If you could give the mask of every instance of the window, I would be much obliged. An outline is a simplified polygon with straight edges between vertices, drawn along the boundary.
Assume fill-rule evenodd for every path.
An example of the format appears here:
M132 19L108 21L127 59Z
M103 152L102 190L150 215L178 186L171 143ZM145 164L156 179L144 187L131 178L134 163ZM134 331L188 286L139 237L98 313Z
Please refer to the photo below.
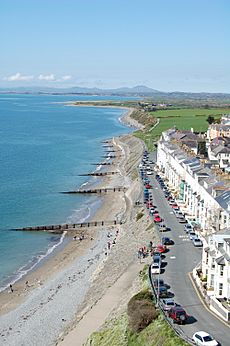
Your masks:
M215 269L215 260L216 259L212 258L212 263L211 268L214 269Z
M223 293L223 283L219 283L219 295L222 295Z
M220 276L223 276L224 270L224 265L220 265Z
M211 274L210 286L213 287L214 287L214 274Z

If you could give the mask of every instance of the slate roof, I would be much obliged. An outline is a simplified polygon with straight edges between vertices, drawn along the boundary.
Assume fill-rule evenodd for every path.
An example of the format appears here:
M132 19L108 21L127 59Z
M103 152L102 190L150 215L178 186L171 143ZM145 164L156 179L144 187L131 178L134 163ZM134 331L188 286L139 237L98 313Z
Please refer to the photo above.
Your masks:
M215 199L217 202L222 208L227 210L229 205L230 205L230 189L227 191L226 191L222 194L215 198Z
M225 153L229 154L230 152L230 148L222 145L219 145L213 149L212 152L216 155L220 153Z

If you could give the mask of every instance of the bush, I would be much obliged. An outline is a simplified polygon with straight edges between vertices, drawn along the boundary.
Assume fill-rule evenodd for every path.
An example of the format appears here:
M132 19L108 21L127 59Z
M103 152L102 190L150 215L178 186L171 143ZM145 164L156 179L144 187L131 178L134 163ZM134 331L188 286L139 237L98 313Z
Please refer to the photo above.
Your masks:
M152 298L152 294L148 291L142 291L137 294L131 298L128 304L128 311L127 309L128 317L128 322L131 332L137 333L141 331L147 327L153 320L157 318L158 314L153 303Z

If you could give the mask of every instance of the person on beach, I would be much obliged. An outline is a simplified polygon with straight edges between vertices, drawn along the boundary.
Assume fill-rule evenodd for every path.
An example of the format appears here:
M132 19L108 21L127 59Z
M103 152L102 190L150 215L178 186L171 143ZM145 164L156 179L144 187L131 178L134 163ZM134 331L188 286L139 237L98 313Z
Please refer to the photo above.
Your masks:
M10 289L10 292L13 293L13 289L12 284L9 285Z

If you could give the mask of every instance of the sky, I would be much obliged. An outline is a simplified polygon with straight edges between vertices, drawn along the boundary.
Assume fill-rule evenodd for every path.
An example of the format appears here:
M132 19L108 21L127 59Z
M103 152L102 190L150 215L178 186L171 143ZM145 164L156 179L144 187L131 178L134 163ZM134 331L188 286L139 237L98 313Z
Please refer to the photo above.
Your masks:
M86 87L113 88L127 86L144 85L161 91L218 92L230 93L230 0L89 0L1 0L0 5L0 87L34 86L63 87L81 86Z

